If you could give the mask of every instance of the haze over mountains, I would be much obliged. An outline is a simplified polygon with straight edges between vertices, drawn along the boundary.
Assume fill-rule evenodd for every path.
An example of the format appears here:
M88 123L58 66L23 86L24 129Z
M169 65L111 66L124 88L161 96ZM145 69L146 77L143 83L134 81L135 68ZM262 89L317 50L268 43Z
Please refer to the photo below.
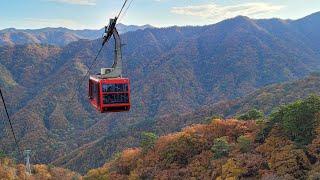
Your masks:
M320 29L320 13L316 13L296 21L275 19L263 20L255 20L241 16L212 25L197 27L186 27L152 28L124 33L121 38L127 44L123 49L124 67L126 76L130 77L132 84L132 109L129 113L99 114L87 102L86 82L81 85L80 91L74 92L79 84L79 80L85 73L100 45L100 40L82 40L70 43L63 47L48 45L36 45L32 44L0 47L0 85L5 88L5 95L9 103L10 111L14 119L14 127L17 133L21 146L33 150L33 157L34 162L53 163L83 172L90 168L100 166L115 153L125 148L137 145L140 132L147 130L165 133L178 130L185 125L197 120L190 119L190 122L175 121L175 117L222 101L227 101L242 97L270 84L296 80L307 76L312 72L320 70L320 33L316 30ZM1 149L14 153L15 149L11 136L5 125L1 124L0 139ZM102 54L101 58L94 71L98 72L99 68L110 64L112 60L113 44L112 41ZM214 108L222 108L216 113L224 112L223 108L228 109L231 105L222 106L222 104ZM242 111L234 107L234 112L223 115L232 115ZM235 102L249 104L244 99ZM262 110L270 111L265 106L261 105ZM72 99L73 92L77 94L76 98Z
M53 28L33 29L35 30L27 29L16 29L12 28L0 30L0 46L7 45L35 44L47 44L60 46L64 46L72 42L77 41L81 39L87 39L92 40L100 38L104 34L104 29L94 30L87 29L81 30L73 30L65 28L59 27L61 28ZM118 24L117 27L120 33L124 33L132 31L141 30L148 28L152 28L152 26L148 25L139 26L131 25Z

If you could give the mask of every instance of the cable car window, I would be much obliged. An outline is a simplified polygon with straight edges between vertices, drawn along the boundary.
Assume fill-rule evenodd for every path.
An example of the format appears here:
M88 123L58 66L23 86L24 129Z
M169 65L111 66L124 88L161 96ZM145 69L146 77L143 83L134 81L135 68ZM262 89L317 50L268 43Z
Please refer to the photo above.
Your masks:
M105 92L127 92L128 90L128 84L103 84L102 87L102 91Z
M91 79L89 82L89 94L88 95L90 99L93 99L93 93L92 95L93 87L93 83Z
M99 84L97 83L93 83L93 88L92 92L93 96L93 100L94 98L95 100L99 105L99 99L100 101L99 95L100 97L99 88Z
M115 94L110 94L104 95L103 100L103 104L114 104L129 103L129 97L128 93L117 93Z

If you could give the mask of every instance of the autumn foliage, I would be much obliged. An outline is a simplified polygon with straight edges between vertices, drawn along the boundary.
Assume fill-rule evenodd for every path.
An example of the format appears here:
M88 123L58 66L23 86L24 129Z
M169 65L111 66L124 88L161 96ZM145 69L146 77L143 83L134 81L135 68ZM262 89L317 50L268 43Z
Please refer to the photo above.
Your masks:
M320 98L316 96L310 96L309 98L281 107L267 119L251 120L243 120L229 119L225 120L213 119L210 123L193 125L185 128L180 132L174 133L159 137L152 132L144 132L141 136L141 147L127 149L115 155L113 159L99 168L91 170L83 177L73 172L60 168L44 165L32 165L32 176L25 175L25 165L18 164L2 155L0 166L0 179L66 179L109 180L118 179L122 180L149 179L311 179L320 179ZM308 130L307 134L302 132Z
M89 172L85 178L92 179L102 178L109 179L249 179L319 179L320 175L320 141L319 106L320 98L312 96L304 100L282 107L271 116L271 120L265 119L244 121L232 119L224 120L214 119L211 123L195 125L186 128L179 132L160 137L155 141L154 145L144 152L140 149L129 149L123 152L120 157L107 163L101 168ZM303 121L307 124L302 127L311 131L303 135L303 129L293 127ZM312 127L307 125L312 123Z
M60 179L69 180L80 180L83 178L78 174L76 173L62 168L50 166L51 165L33 165L32 168L32 174L30 175L26 174L26 169L24 165L20 164L16 164L12 159L5 157L0 159L0 179L7 180L15 180L19 179L30 180L62 180Z

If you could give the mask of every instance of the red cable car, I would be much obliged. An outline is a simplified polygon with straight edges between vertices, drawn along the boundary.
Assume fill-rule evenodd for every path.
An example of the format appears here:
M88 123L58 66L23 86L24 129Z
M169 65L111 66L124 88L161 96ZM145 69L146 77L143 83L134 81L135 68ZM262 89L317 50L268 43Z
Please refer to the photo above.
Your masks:
M100 74L96 75L90 76L89 83L89 99L92 105L98 110L102 113L109 112L115 112L130 111L130 82L128 78L122 78L122 63L121 46L121 42L119 34L115 26L117 19L111 19L108 28L106 27L103 44L104 45L110 38L113 34L115 41L115 57L114 62L111 68L102 68Z
M128 78L113 78L101 79L98 75L96 76L91 76L89 82L89 98L92 105L101 112L112 112L129 111L130 109L130 83Z

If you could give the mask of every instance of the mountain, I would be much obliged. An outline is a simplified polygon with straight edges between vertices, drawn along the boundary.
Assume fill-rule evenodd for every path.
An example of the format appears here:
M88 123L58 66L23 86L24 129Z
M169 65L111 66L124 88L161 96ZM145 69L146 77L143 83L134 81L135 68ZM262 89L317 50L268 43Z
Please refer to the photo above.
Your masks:
M91 107L87 100L86 83L80 81L91 63L101 43L100 40L81 40L70 43L63 47L48 45L21 45L0 47L0 68L5 69L1 71L5 76L0 81L4 86L4 92L13 120L14 127L21 147L33 150L32 158L35 163L52 163L80 172L84 172L93 167L98 167L102 165L117 152L121 151L127 147L134 147L138 145L138 140L142 131L156 131L160 134L175 131L190 123L197 123L196 119L189 122L182 120L166 117L178 117L202 108L227 101L226 108L231 100L242 102L238 98L243 97L259 89L271 84L301 79L320 68L320 48L316 45L319 41L316 30L305 35L304 26L304 18L296 21L286 21L278 19L262 20L255 20L241 16L212 25L197 27L186 27L152 28L126 33L121 36L126 45L123 49L125 76L130 77L132 85L132 110L128 113L100 114ZM16 156L16 149L6 124L0 124L0 148ZM110 66L113 51L113 42L105 48L98 62L92 72L98 72L101 67ZM242 112L240 108L234 107L232 112L225 114L230 115ZM223 114L226 109L221 106L215 107L223 109L210 114ZM2 112L1 118L6 119Z
M92 40L97 39L101 37L105 29L93 30L88 29L80 30L73 30L65 28L48 28L29 30L31 29L18 29L10 28L6 29L0 30L0 46L22 44L47 44L60 46L64 46L72 42L77 41L81 39L87 39ZM142 30L148 28L154 28L150 25L145 25L141 26L118 24L118 30L121 34L132 31Z

